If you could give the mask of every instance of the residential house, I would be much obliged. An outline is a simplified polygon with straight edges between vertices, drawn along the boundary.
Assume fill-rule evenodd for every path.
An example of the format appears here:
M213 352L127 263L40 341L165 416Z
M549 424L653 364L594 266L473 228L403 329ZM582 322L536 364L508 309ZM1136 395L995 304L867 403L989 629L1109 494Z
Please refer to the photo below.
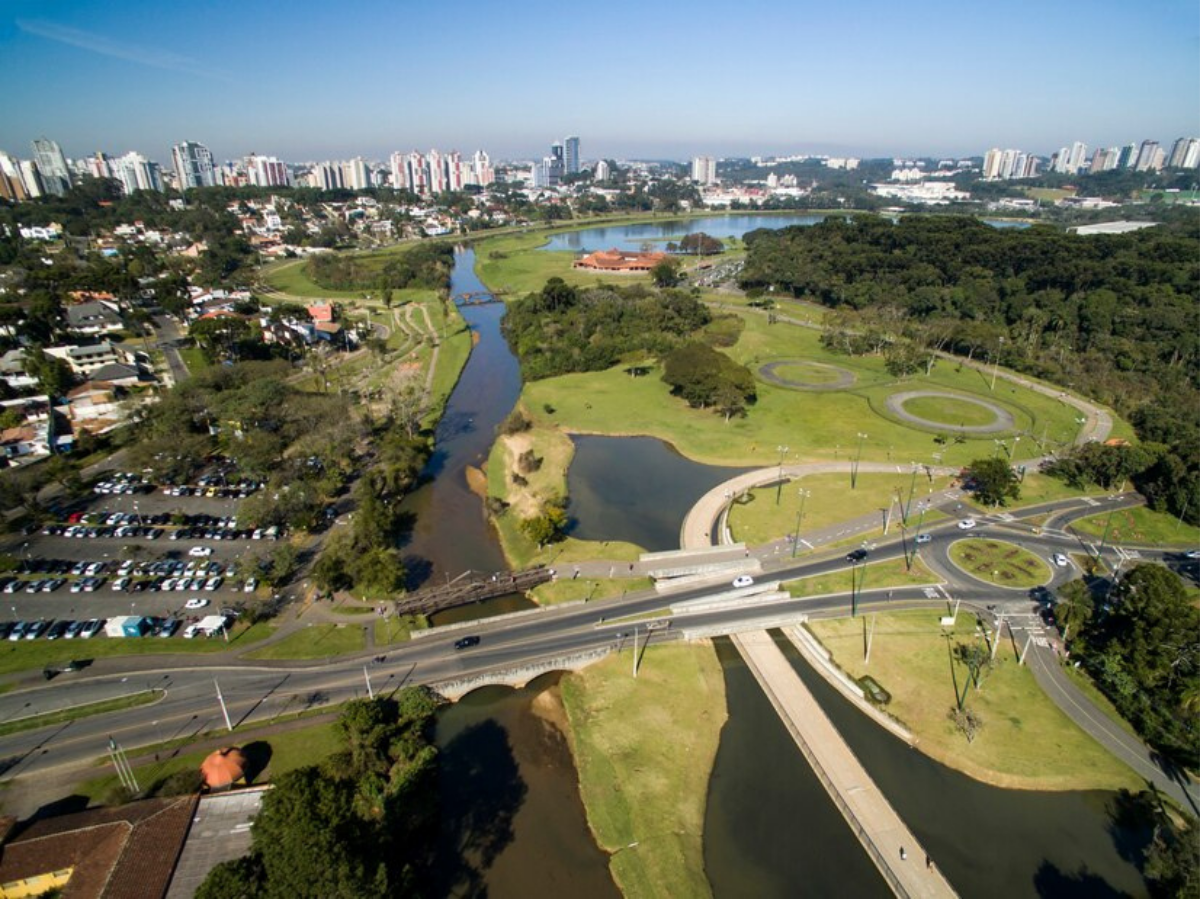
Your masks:
M99 301L92 301L70 306L65 309L68 327L74 332L85 335L93 335L116 332L124 329L124 323L119 315L115 304Z

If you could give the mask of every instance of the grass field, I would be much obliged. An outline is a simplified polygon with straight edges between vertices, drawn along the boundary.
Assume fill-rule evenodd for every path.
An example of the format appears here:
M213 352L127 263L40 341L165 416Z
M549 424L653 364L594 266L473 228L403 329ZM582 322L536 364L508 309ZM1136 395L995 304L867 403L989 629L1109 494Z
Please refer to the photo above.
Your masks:
M188 370L189 374L195 374L210 366L210 364L200 348L193 346L178 347L177 351L181 359Z
M936 452L946 465L961 465L996 452L995 439L1017 435L1001 433L939 444L937 433L903 424L886 410L885 401L892 393L921 389L944 389L998 404L1012 413L1018 428L1051 445L1074 439L1078 429L1074 409L1052 398L999 381L994 395L988 388L988 380L975 370L946 363L934 367L932 375L897 381L887 373L882 359L834 356L820 346L818 333L810 329L768 324L764 316L746 313L746 328L729 354L755 371L766 361L804 360L835 365L853 371L858 381L849 391L805 392L758 382L758 399L745 418L725 422L711 411L692 409L669 393L656 366L644 377L632 378L619 368L601 372L568 375L526 384L522 400L538 422L581 433L646 434L667 440L691 459L714 464L769 466L778 462L777 446L789 445L791 458L845 460L857 444L857 433L867 433L862 452L865 460L931 463ZM1016 458L1032 455L1032 436L1019 443ZM540 411L546 403L556 408L552 421Z
M637 680L630 677L631 652L619 653L562 680L562 694L570 725L571 740L589 824L601 849L611 854L610 871L626 899L668 895L694 897L711 896L704 873L703 826L709 778L726 715L723 674L711 646L658 646L646 652Z
M1031 198L1045 202L1054 203L1061 199L1075 196L1076 192L1075 188L1067 189L1062 189L1039 187L1030 187L1022 189L1025 194Z
M270 781L291 770L316 763L340 749L342 744L332 723L327 722L297 728L272 734L262 739L270 746L270 759L265 769L256 779L256 783ZM142 789L148 789L175 773L191 769L197 770L212 750L186 752L186 745L177 754L162 752L160 761L148 761L134 766L134 773ZM93 779L76 786L73 791L99 802L120 793L120 784L114 772ZM239 734L237 743L242 746L256 741L253 729Z
M374 646L383 646L406 642L410 639L413 630L424 629L427 625L423 618L411 616L390 616L385 619L375 620L374 625Z
M311 625L259 650L246 654L246 658L268 660L325 658L360 651L365 647L364 626L355 622L347 624L329 624Z
M729 525L736 541L755 545L794 535L801 504L801 489L809 494L803 501L803 519L800 529L801 534L865 514L877 514L882 530L885 508L892 507L892 530L898 529L901 520L900 509L895 500L897 487L906 503L913 480L910 471L902 474L859 473L856 488L851 488L849 474L823 474L807 476L783 485L776 505L776 487L766 487L751 491L742 499L734 502L729 517ZM950 479L935 477L931 483L921 471L917 477L912 509L914 520L918 505L932 490L940 490L948 485Z
M993 671L985 672L981 690L972 688L965 703L979 715L984 723L973 743L968 743L947 717L969 676L964 664L951 660L952 644L969 644L977 639L975 616L960 614L948 640L938 622L940 613L922 610L877 615L869 665L863 665L863 620L821 620L809 624L840 666L855 678L870 674L894 697L885 709L909 727L918 739L917 749L977 779L1008 788L1052 790L1141 789L1145 783L1066 717L1041 690L1028 668L1018 665L1011 644L1001 644Z
M306 259L297 259L264 268L261 272L261 277L270 287L292 296L313 299L360 299L364 292L360 290L332 290L320 287L308 277L304 269Z
M574 579L567 577L536 587L530 594L539 605L549 605L572 601L596 601L623 596L625 593L651 589L653 582L650 578L586 578Z
M1010 542L983 538L970 538L955 541L949 548L949 558L960 568L979 580L1004 588L1027 588L1041 585L1050 581L1052 574L1050 567L1036 555Z
M1107 539L1114 543L1132 543L1161 545L1175 545L1191 548L1200 547L1200 528L1187 524L1181 524L1178 518L1167 513L1157 512L1146 507L1140 506L1129 509L1115 510L1112 514ZM1071 525L1075 530L1098 538L1103 536L1109 521L1109 514L1105 513L1077 520Z
M229 643L218 637L187 640L177 637L166 639L153 637L131 638L117 638L99 637L89 640L57 641L38 640L13 643L5 640L0 646L0 675L29 670L39 670L50 665L60 665L72 660L95 659L126 655L189 655L199 653L214 653L241 649L249 646L274 632L275 625L264 623L248 626L238 623L231 629Z
M862 589L869 590L892 587L921 586L941 583L941 578L930 571L918 558L914 562L911 571L907 570L903 559L892 559L870 564L860 569L857 577L861 578ZM794 597L816 596L851 592L850 571L844 571L805 578L785 583L783 587Z
M991 424L995 419L995 414L990 410L975 403L946 396L922 396L913 398L903 403L903 408L914 416L950 426L983 426Z

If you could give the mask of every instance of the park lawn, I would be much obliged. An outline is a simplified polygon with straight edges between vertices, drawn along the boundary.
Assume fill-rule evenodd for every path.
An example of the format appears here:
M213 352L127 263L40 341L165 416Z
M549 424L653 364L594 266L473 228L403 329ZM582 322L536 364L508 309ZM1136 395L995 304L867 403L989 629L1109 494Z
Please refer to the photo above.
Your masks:
M1064 499L1080 497L1096 492L1073 488L1061 479L1037 472L1028 470L1020 484L1020 497L1011 503L1009 509L1016 509ZM1031 524L1034 519L1024 519Z
M472 334L462 321L456 312L452 312L447 337L440 342L437 362L431 386L430 411L427 422L432 425L440 416L449 397L457 383L466 364L472 349Z
M195 346L183 346L176 349L179 355L190 375L200 372L211 365L200 348Z
M1056 188L1034 187L1020 188L1025 194L1031 198L1047 202L1054 203L1061 199L1075 196L1076 192L1076 188L1060 189Z
M904 409L915 416L946 424L964 426L977 426L990 424L995 416L989 410L963 399L958 399L947 396L926 396L913 398L904 403Z
M951 561L962 570L978 580L1007 589L1023 589L1046 584L1052 579L1052 572L1048 564L1029 551L1011 542L989 538L967 538L954 541L949 548L948 554Z
M261 738L272 750L266 769L256 778L255 783L268 782L296 768L317 764L342 748L342 742L332 721L277 732ZM149 789L173 774L190 769L198 770L212 750L207 749L197 751L166 754L160 752L161 760L139 759L133 752L131 760L136 779L143 789ZM74 786L72 791L88 797L95 803L102 803L121 794L120 785L115 773L109 773ZM243 746L256 741L254 729L238 732L238 743ZM198 742L216 735L211 733L198 735L192 742Z
M429 626L424 616L399 616L391 615L384 619L377 620L374 624L374 643L376 647L406 642L411 639L411 631L425 629Z
M244 655L243 658L263 660L306 659L324 658L361 651L365 648L364 626L356 622L345 624L328 624L310 625L276 642Z
M189 655L199 653L215 653L239 650L263 639L274 632L274 625L263 623L248 626L239 622L231 628L229 642L220 637L185 640L180 637L160 638L151 636L139 638L113 638L98 636L89 640L55 641L42 640L13 642L5 641L0 647L0 675L29 670L39 670L51 665L60 665L72 660L96 659L127 655Z
M1129 543L1185 546L1189 548L1200 547L1200 528L1189 524L1181 524L1177 517L1168 513L1157 512L1145 506L1114 510L1111 514L1103 513L1076 520L1071 525L1074 530L1099 538L1104 536L1107 525L1107 540L1113 543Z
M723 675L714 651L707 645L655 646L645 653L637 680L630 676L632 650L617 653L562 680L562 696L570 727L570 737L589 825L601 849L610 853L610 871L626 899L667 895L702 897L712 895L704 874L703 831L708 784L726 714Z
M489 495L498 497L509 503L512 511L523 518L535 517L548 500L567 496L566 475L574 454L574 445L568 435L554 427L538 426L522 432L499 436L492 446L487 469ZM532 452L541 465L536 470L522 471L518 464L519 457L526 452ZM515 483L514 475L518 475L528 482L524 485Z
M862 456L864 460L931 463L936 452L945 466L961 466L996 452L994 435L939 444L940 435L903 424L880 411L889 393L919 389L947 389L999 403L1036 433L1046 432L1048 442L1073 439L1076 429L1073 410L1054 399L1006 385L992 399L978 373L965 367L959 373L950 365L935 366L933 377L893 382L880 360L832 356L819 347L817 332L802 328L765 324L765 318L747 314L745 331L729 355L756 370L767 361L800 357L853 370L859 380L852 390L827 392L800 391L758 382L758 398L745 417L726 420L709 410L691 409L661 382L661 366L653 365L645 376L631 378L621 366L601 372L571 374L527 383L521 398L538 423L548 418L542 411L547 403L556 409L552 420L567 431L582 433L649 435L664 439L689 458L706 463L765 467L778 462L777 446L788 445L791 460L846 460L861 433L867 433Z
M885 508L892 507L891 528L898 529L901 522L901 509L894 499L898 487L907 503L912 479L911 470L895 474L859 473L856 488L851 489L849 473L836 473L809 475L784 484L776 504L777 487L764 487L752 490L731 505L729 525L736 541L756 545L794 535L801 504L801 489L809 494L804 500L803 519L800 530L802 539L806 533L865 514L877 514L882 530ZM936 477L930 482L923 472L918 472L909 520L914 528L920 502L933 490L941 490L949 484L950 478ZM933 520L927 513L923 523L927 524Z
M566 576L534 588L530 593L535 602L543 606L575 601L596 601L623 596L627 593L651 589L654 585L652 579L643 577L633 578L582 578L576 579Z
M858 619L814 620L807 625L833 655L834 661L856 679L869 673L893 698L884 708L908 727L917 738L916 747L932 757L979 780L1007 788L1047 790L1142 789L1145 782L1071 721L1042 691L1027 666L1019 666L1011 643L1000 644L994 670L985 673L981 690L971 689L965 703L981 717L983 725L973 743L968 743L948 718L957 696L969 676L964 665L950 660L950 646L939 623L940 611L917 610L876 615L869 666L863 664L863 621ZM962 612L951 630L953 642L970 644L976 638L976 617Z
M871 591L883 588L932 585L942 583L942 579L927 568L918 556L913 563L911 571L907 570L903 559L891 559L869 564L858 570L863 590ZM786 582L782 586L794 597L817 596L851 592L850 574L849 570L841 572L829 573ZM878 598L868 594L862 600L871 601Z
M305 271L305 259L288 260L276 266L269 266L261 270L261 277L265 283L276 290L295 298L306 299L360 299L364 292L360 290L335 290L324 288L312 281Z
M1124 718L1104 693L1101 692L1087 672L1073 664L1064 665L1064 670L1071 681L1090 699L1093 704L1111 720L1132 736L1141 741L1141 737L1131 723Z

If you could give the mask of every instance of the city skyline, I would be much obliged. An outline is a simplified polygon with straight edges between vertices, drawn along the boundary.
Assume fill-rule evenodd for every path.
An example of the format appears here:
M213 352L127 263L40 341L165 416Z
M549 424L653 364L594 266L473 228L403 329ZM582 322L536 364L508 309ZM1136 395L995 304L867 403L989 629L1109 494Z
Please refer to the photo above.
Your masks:
M0 23L0 72L24 89L13 94L0 133L0 148L23 156L32 140L46 134L70 157L135 149L168 164L172 146L188 139L205 143L220 160L256 153L299 161L357 155L385 160L395 150L434 146L471 151L485 146L494 157L539 159L560 135L585 135L585 157L676 158L808 152L863 156L976 156L997 145L1019 146L1046 157L1070 140L1103 147L1151 137L1164 143L1195 132L1200 104L1195 75L1200 59L1200 16L1194 4L1161 0L1146 11L1113 2L1037 7L1019 2L986 23L941 0L923 0L902 10L872 2L869 9L799 8L770 0L739 9L739 18L701 1L684 16L656 4L611 8L604 21L591 22L539 0L518 16L468 0L452 18L436 7L399 8L369 1L345 12L303 1L284 19L268 9L226 5L203 17L134 0L114 19L110 6L70 1L53 7L17 0ZM1111 68L1138 77L1095 78ZM619 36L603 23L622 23Z

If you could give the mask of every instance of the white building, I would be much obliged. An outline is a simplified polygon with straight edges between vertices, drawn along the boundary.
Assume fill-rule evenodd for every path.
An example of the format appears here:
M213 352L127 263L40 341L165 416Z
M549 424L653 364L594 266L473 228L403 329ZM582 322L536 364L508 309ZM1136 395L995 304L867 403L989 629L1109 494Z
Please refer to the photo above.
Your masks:
M291 182L290 173L286 164L275 157L261 157L254 154L246 158L246 174L248 183L252 186L288 186Z
M709 156L701 156L693 158L691 168L691 176L692 180L703 186L709 186L717 183L716 162L714 158Z
M129 194L139 190L163 191L163 185L158 164L147 159L139 153L132 151L113 161L112 165L114 177L121 183L124 193Z
M173 165L177 178L177 188L182 191L189 189L215 186L216 182L212 154L206 146L192 141L185 141L174 146L172 150Z

